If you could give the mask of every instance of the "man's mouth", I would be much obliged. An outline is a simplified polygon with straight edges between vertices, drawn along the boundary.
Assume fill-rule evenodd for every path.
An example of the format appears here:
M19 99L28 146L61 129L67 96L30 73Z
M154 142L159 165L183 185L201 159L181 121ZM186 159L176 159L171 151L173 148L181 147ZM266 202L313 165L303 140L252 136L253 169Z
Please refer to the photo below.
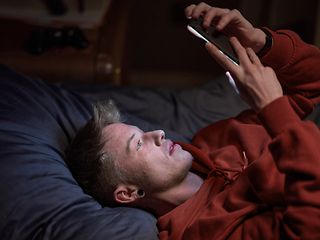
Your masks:
M175 150L175 148L176 144L174 142L170 142L169 155L172 155Z

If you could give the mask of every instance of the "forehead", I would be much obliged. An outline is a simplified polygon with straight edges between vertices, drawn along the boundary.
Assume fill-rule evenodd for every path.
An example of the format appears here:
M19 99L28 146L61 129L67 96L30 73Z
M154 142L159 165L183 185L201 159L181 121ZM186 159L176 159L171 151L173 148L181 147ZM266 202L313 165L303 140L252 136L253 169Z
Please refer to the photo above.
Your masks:
M103 135L106 140L114 140L116 139L125 137L131 135L129 134L137 129L138 128L134 126L121 123L114 123L107 126L103 129Z
M134 132L138 131L138 127L121 123L115 123L109 125L103 129L103 137L106 142L106 147L111 147L115 150L123 151L126 145L127 141Z

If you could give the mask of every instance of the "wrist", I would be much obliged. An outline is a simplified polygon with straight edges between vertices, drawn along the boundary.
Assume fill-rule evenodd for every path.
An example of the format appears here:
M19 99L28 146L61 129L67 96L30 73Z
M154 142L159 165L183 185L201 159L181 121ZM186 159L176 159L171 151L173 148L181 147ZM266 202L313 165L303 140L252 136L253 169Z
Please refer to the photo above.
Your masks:
M265 36L264 43L263 47L257 52L257 56L259 57L263 57L269 50L272 47L273 43L272 35L265 29L263 28L261 28L260 31L263 31Z
M251 35L252 37L252 38L250 46L256 54L265 46L266 40L266 33L259 28L255 28Z

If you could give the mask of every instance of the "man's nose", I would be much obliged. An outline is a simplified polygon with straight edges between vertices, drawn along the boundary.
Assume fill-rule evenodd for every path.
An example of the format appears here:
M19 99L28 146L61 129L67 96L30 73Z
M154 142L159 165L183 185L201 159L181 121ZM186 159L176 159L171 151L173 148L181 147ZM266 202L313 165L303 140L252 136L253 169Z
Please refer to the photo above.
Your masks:
M154 140L154 141L157 146L162 146L160 145L164 142L165 138L165 132L162 130L157 130L149 132L148 131L147 135Z

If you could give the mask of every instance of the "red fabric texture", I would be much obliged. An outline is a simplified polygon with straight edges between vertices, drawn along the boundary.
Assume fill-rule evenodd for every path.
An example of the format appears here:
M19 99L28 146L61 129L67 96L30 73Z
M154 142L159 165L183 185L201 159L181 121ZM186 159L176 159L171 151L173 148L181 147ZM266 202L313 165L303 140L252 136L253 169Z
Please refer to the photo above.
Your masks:
M315 124L301 119L311 112L314 106L320 99L320 52L318 48L304 43L294 32L282 30L275 32L269 30L273 38L273 46L262 60L264 64L274 68L286 94L268 105L257 114L250 110L244 112L234 118L214 123L199 131L195 136L191 144L181 144L183 148L191 152L195 158L193 169L205 178L204 183L195 195L182 204L158 219L159 239L202 239L320 239L320 132Z

